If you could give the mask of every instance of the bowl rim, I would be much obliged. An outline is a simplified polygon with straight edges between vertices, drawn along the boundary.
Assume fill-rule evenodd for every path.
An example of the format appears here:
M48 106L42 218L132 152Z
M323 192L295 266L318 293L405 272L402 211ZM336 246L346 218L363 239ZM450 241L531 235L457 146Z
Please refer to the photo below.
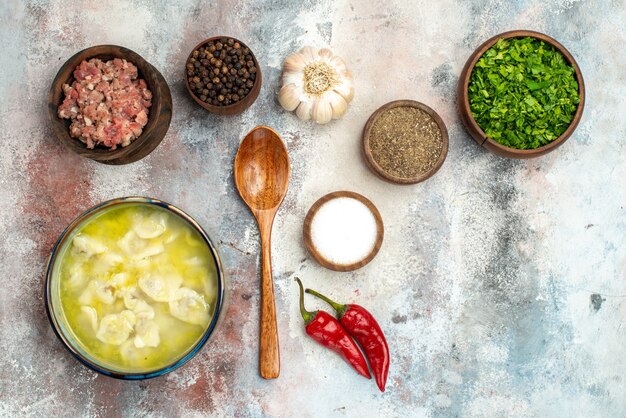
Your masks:
M244 42L232 36L225 35L213 36L204 40L199 43L191 50L184 63L184 83L188 92L194 101L209 112L221 115L232 115L241 113L252 105L256 100L260 91L262 80L262 74L260 66L255 54L252 49ZM202 101L190 88L188 78L186 66L192 56L193 52L211 41L225 39L232 39L244 47L249 49L257 71L253 86L250 90L249 93L237 102L226 106L217 106Z
M363 130L362 137L362 149L364 157L370 169L382 179L395 184L408 185L420 183L432 177L441 167L446 159L449 147L449 137L446 125L441 117L435 110L423 103L414 100L404 99L389 102L383 105L373 112L367 121ZM424 173L412 178L404 178L396 176L385 171L374 159L370 147L370 135L374 124L379 117L386 111L398 107L413 107L421 110L427 113L437 124L442 134L443 148L434 166Z
M364 196L358 193L345 190L328 193L318 199L310 208L305 218L303 225L303 238L306 247L310 254L319 264L328 269L343 272L349 272L360 268L366 265L373 260L378 253L382 245L384 238L384 226L380 212L374 204ZM375 243L370 253L363 259L351 264L337 264L327 259L321 255L313 243L311 230L312 222L319 209L326 203L335 198L347 197L357 200L368 207L375 219L377 227L377 233Z
M48 118L59 141L76 153L99 162L107 164L123 164L136 161L146 156L155 149L164 138L171 122L172 110L172 103L171 92L166 80L156 68L138 53L126 47L112 44L102 44L88 47L76 52L62 64L52 81L48 94ZM67 124L65 119L60 119L57 114L58 108L64 97L62 85L74 80L73 73L74 69L84 60L103 57L104 56L119 57L131 62L138 68L138 77L144 79L150 88L153 95L153 105L150 109L148 123L144 128L141 135L125 147L119 147L114 150L99 148L88 149L79 139L70 136L66 126L64 130L57 129L57 124ZM165 131L160 139L155 139L153 134L159 121L165 121ZM155 86L145 73L144 69L154 72ZM59 100L55 100L57 87L61 85ZM61 78L62 74L69 69L69 76L66 80ZM64 136L63 141L58 135ZM141 150L147 150L145 155ZM151 123L153 116L155 122Z
M566 141L571 136L581 120L585 102L585 85L581 70L572 54L557 40L543 33L530 30L512 30L495 35L484 42L469 56L461 73L458 86L458 104L462 121L475 141L481 145L501 155L516 158L529 158L541 156L555 149ZM475 65L485 52L501 39L521 38L531 37L542 41L552 46L564 56L566 60L575 70L575 77L578 84L580 101L574 114L572 121L566 130L557 138L544 146L533 149L518 149L505 146L488 137L477 123L471 113L468 93L469 81Z
M46 313L55 334L69 352L85 366L101 374L114 378L126 380L139 380L153 378L170 372L180 367L196 355L207 342L217 325L224 302L224 282L223 267L219 255L210 238L199 224L189 215L174 205L158 199L140 196L128 196L105 201L94 206L76 217L63 231L56 242L53 248L47 264L44 285L44 294ZM64 334L53 311L51 292L52 273L57 259L58 251L78 225L98 212L116 206L125 204L141 204L158 206L177 215L197 231L206 243L215 262L217 277L217 290L215 312L211 321L200 339L180 358L171 364L148 372L121 372L99 364L87 358L78 351Z

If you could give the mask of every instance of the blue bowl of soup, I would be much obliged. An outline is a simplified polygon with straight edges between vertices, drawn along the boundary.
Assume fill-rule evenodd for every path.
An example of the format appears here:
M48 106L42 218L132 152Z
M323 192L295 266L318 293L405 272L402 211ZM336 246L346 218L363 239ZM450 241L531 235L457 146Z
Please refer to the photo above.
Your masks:
M192 358L206 343L215 329L223 305L224 279L219 256L207 234L195 220L178 208L160 200L142 197L125 197L104 202L88 210L71 223L60 236L50 256L45 281L45 300L48 317L56 334L67 349L83 364L99 373L116 378L134 380L156 377L176 369Z

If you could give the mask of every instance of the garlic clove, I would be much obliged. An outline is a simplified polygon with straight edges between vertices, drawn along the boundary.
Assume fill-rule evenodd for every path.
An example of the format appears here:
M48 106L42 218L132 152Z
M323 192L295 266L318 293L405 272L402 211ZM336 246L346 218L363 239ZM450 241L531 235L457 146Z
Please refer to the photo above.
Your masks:
M301 49L300 49L299 53L303 55L305 60L308 65L312 62L318 61L319 57L318 50L310 46L306 46Z
M353 79L352 73L348 70L346 68L346 70L339 72L339 76L343 79L348 79L346 80L352 81Z
M334 91L330 91L324 95L327 96L332 109L332 119L338 119L342 117L346 113L347 109L347 103L345 99L338 93Z
M341 95L346 101L348 103L353 99L354 95L354 88L352 80L344 78L343 82L335 86L333 90Z
M298 72L303 70L307 63L306 63L304 55L300 53L296 52L288 56L285 61L283 67L283 72Z
M326 124L332 120L333 112L331 104L328 95L326 94L317 99L314 103L312 109L312 118L316 123L321 124Z
M303 88L304 84L304 76L302 72L284 72L282 77L282 81L283 85L293 84L297 87L301 89Z
M347 71L347 67L344 61L341 57L336 56L332 56L330 60L331 63L335 68L338 72L342 72Z
M278 100L280 104L284 109L288 111L292 111L296 109L300 103L299 90L294 84L287 84L281 88L278 96Z
M301 101L299 105L296 110L296 114L300 120L309 120L311 119L312 107L312 102L308 100L304 101Z
M325 61L330 63L333 61L331 61L334 56L334 55L331 50L327 48L324 48L319 50L318 55Z

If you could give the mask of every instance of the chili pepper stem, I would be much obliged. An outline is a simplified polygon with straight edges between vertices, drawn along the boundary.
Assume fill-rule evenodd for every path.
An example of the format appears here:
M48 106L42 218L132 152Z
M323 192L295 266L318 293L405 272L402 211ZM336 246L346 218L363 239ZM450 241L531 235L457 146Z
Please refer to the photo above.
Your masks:
M310 312L305 309L304 304L304 291L302 283L298 277L295 277L295 281L298 283L300 291L300 311L304 321L307 326L315 317L317 312Z
M343 316L348 308L347 305L343 305L335 302L330 299L327 297L314 290L307 288L304 292L311 294L328 303L337 313L339 317Z

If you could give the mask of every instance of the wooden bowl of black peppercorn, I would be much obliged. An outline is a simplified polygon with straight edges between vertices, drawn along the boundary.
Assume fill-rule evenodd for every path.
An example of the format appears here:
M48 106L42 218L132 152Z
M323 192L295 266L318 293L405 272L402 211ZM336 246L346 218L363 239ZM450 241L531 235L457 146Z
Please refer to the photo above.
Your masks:
M185 73L185 84L190 95L198 104L210 112L221 115L234 115L242 112L250 106L256 99L260 91L262 80L261 71L256 58L248 46L235 38L224 36L216 36L200 42L191 52L186 62Z

